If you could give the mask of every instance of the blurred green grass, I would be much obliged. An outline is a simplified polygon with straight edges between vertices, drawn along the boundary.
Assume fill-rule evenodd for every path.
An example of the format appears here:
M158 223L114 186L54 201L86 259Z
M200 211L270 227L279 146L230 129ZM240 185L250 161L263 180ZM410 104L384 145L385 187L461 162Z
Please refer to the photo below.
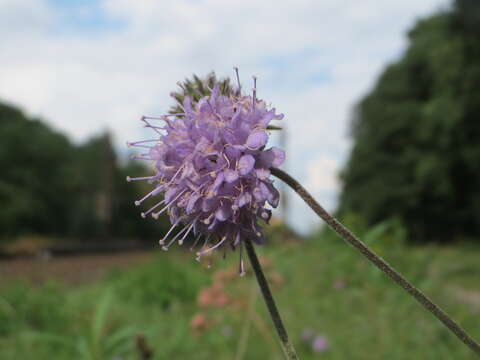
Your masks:
M126 270L116 270L100 281L75 287L55 282L35 286L15 281L0 288L0 360L19 359L138 359L134 338L142 332L155 353L155 359L282 359L271 324L260 296L250 296L257 293L253 276L229 278L225 292L245 306L217 306L202 308L197 301L198 294L217 280L219 274L237 267L237 256L232 254L224 261L218 255L210 269L195 261L192 254L177 250L160 254L150 263ZM473 357L465 346L451 334L430 314L359 255L329 231L323 231L308 239L300 241L282 241L282 232L275 232L269 245L259 249L259 253L270 261L268 272L275 275L278 283L273 290L288 330L303 359L469 359ZM472 245L408 247L404 244L402 231L394 223L384 223L368 231L357 229L369 245L444 308L476 338L480 340L480 264L478 260L480 249ZM307 330L325 336L329 349L320 353L313 352L310 342L304 342L301 337ZM206 329L194 332L191 327L192 317L201 313L208 318ZM247 304L255 300L250 312Z

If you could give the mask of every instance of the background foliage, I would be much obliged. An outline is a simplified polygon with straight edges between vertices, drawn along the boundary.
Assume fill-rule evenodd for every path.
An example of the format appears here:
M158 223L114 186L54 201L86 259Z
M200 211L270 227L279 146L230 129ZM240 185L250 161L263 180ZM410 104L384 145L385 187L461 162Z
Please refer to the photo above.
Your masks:
M0 163L2 171L0 179L0 240L7 241L22 235L34 234L77 239L88 241L108 240L113 237L118 241L129 238L141 238L150 240L160 232L165 224L142 219L132 202L148 189L148 184L136 182L126 183L125 179L127 175L140 176L151 171L137 162L121 162L117 160L108 134L95 137L83 144L73 144L63 135L51 129L38 119L29 118L18 109L12 106L0 103Z
M258 359L283 360L270 320L252 273L238 277L238 258L232 253L224 260L217 256L211 268L194 260L194 254L175 249L151 258L147 263L128 270L117 270L93 282L72 285L59 279L35 286L24 282L9 282L0 275L0 356L2 360L25 359L58 359L99 360L119 358L127 360L140 358L135 346L135 335L143 333L154 352L154 359ZM272 245L258 249L287 327L302 359L432 359L472 359L470 350L403 291L327 229L305 241L285 241L283 237L269 235ZM346 223L390 263L434 299L473 335L480 333L478 314L480 310L478 254L471 245L409 247L404 242L405 233L397 222L385 222L365 231L365 226L358 217L349 216ZM225 303L216 302L207 306L205 296L209 290L223 291L229 298ZM321 335L328 344L320 350L314 350L311 333ZM220 288L218 280L231 273ZM281 241L283 246L274 246Z
M402 221L414 241L447 241L461 237L480 237L480 140L480 123L477 118L480 111L480 36L480 2L472 0L457 0L452 9L422 20L408 33L409 43L407 51L400 59L386 68L373 90L358 104L352 124L354 144L350 159L343 173L344 186L341 198L341 212L345 213L350 211L360 213L370 225L395 216Z

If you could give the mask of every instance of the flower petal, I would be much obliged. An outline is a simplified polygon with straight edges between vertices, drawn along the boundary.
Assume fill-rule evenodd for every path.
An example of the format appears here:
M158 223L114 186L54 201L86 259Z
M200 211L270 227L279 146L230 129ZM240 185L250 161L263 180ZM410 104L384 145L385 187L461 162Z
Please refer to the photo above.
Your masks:
M202 211L207 213L210 212L218 206L218 199L214 197L210 197L212 198L205 198L202 203Z
M188 201L186 208L186 213L189 214L193 212L196 204L198 200L201 196L198 194L194 194L192 195L191 195Z
M268 169L272 167L279 167L285 160L285 153L283 150L276 147L273 147L265 151L262 151L260 155L260 166Z
M274 155L272 163L273 168L274 167L278 167L282 165L285 160L285 151L277 147L272 147L270 150L273 154Z
M247 192L244 192L238 199L238 206L241 207L242 207L251 202L252 198L251 194Z
M265 186L268 190L268 194L267 199L268 203L274 208L276 208L278 206L279 202L279 198L280 196L278 190L270 183L266 183Z
M257 149L263 146L267 143L268 139L268 136L265 130L259 130L251 133L248 137L246 142L246 146L251 149Z
M238 165L238 169L239 173L243 176L246 175L251 172L254 166L255 162L255 160L253 156L249 154L245 155L243 155L239 160Z
M222 206L218 208L215 214L216 219L217 219L220 221L224 221L228 219L231 215L232 213L231 206L226 205L228 204L223 204Z
M275 116L275 110L274 108L269 111L267 111L265 115L260 119L259 124L260 125L266 127L269 123Z
M270 171L269 169L259 168L260 169L255 169L255 174L258 179L263 180L267 180L270 175Z
M224 176L225 180L227 183L231 183L235 181L239 178L239 175L237 171L231 169L227 169L225 170L224 171Z

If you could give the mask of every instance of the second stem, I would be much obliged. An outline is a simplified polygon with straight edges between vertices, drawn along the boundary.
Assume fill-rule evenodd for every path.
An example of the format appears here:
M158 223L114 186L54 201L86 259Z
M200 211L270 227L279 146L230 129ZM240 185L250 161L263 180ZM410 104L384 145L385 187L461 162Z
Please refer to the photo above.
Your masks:
M251 265L253 269L265 302L268 309L281 343L284 352L287 358L296 360L299 359L293 346L289 339L278 310L270 290L268 283L266 279L252 243L248 238L244 243Z

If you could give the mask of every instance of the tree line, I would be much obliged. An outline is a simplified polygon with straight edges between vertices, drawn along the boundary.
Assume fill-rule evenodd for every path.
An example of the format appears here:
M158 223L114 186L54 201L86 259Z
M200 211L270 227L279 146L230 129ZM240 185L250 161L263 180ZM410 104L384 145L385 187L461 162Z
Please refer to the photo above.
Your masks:
M29 118L19 108L0 102L0 241L6 242L20 236L32 234L50 236L62 239L72 239L84 241L120 241L124 239L138 239L151 240L157 238L165 230L166 222L140 218L138 209L134 209L134 201L148 191L148 184L137 182L129 183L125 181L127 175L138 176L153 171L136 162L119 160L113 148L108 134L99 135L79 145L74 144L64 135L52 129L39 119Z
M357 104L352 122L352 134L354 143L350 158L342 174L343 188L340 203L340 213L352 212L360 214L369 225L391 218L397 218L405 225L411 240L416 242L435 241L446 242L461 238L478 238L480 234L480 31L480 2L476 0L456 0L450 8L419 21L408 34L409 45L403 56L387 67L378 80L374 89Z

